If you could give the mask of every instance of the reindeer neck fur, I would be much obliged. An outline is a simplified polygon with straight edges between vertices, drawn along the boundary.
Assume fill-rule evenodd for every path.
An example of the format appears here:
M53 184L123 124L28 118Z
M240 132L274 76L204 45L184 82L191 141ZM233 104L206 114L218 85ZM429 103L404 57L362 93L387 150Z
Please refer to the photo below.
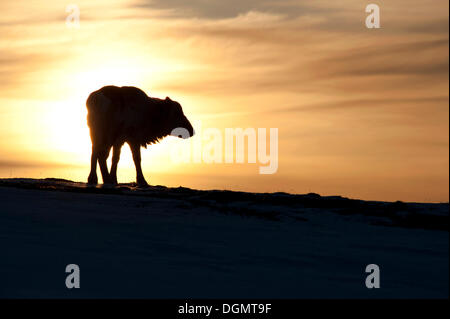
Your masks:
M149 98L148 109L148 113L146 117L146 123L144 133L142 137L142 146L147 147L145 146L160 142L160 140L167 136L171 133L172 127L170 122L171 118L169 115L168 105L167 101L157 98Z

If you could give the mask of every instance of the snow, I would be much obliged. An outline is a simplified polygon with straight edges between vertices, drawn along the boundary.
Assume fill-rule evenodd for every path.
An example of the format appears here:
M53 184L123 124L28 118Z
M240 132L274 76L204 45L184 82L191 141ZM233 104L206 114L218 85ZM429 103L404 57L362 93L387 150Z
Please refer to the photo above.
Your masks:
M449 298L449 234L448 229L449 203L436 204L372 202L336 197L323 197L316 194L296 195L282 193L264 194L223 191L206 191L158 186L142 189L133 184L121 184L116 187L90 187L82 183L56 179L0 179L0 298L234 298ZM365 267L373 263L379 265L381 272L381 289L367 289ZM81 289L67 289L65 267L73 263L80 266Z

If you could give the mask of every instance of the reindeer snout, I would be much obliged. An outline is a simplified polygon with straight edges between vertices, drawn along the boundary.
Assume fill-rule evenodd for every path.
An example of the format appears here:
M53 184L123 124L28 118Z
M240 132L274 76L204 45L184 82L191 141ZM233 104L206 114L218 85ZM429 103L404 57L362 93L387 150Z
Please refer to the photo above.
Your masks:
M189 137L186 138L188 138L194 136L195 132L191 124L187 118L185 116L185 121L183 126L189 133Z

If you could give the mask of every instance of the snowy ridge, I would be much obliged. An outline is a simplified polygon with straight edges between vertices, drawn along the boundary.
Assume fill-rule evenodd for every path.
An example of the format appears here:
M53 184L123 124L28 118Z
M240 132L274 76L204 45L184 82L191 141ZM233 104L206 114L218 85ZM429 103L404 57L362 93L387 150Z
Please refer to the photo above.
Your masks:
M229 214L234 214L276 220L286 218L301 221L306 221L305 214L321 211L326 211L357 220L377 225L427 229L448 230L449 210L449 203L415 203L366 201L346 198L339 196L323 196L313 193L303 195L283 193L253 193L233 191L211 190L196 190L182 187L176 188L170 188L163 186L151 186L147 188L140 188L134 183L120 184L116 186L90 186L84 183L55 178L37 179L15 178L17 179L0 179L0 186L45 190L98 194L110 194L152 197L175 200L186 207L206 207L213 211Z
M132 184L121 184L116 187L90 187L83 183L57 179L0 179L0 298L332 298L449 298L449 258L448 203L433 204L361 201L336 196L324 197L316 194L296 195L282 193L264 194L227 191L206 191L158 186L141 189ZM81 275L81 288L68 290L65 285L65 267L69 264L79 264ZM370 264L378 264L381 274L381 289L367 289L365 267Z

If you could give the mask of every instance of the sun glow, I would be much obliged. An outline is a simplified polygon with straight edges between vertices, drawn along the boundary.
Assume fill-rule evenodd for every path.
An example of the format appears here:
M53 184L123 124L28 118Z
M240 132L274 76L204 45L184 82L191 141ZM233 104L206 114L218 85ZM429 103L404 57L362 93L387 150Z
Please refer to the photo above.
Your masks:
M116 84L121 85L124 79L131 76L126 71L115 68L101 68L69 74L72 74L64 81L70 82L73 89L72 94L54 103L46 113L47 122L51 123L50 132L54 148L60 152L70 154L72 160L81 163L85 162L86 156L90 154L90 146L89 131L86 120L87 112L85 104L87 98L90 93L107 84Z
M52 157L64 162L88 167L90 162L91 148L91 143L86 119L87 111L85 104L89 94L105 85L115 85L119 86L128 85L137 86L146 89L142 83L142 71L145 66L139 63L136 59L131 61L118 56L114 58L110 56L107 61L103 61L100 65L90 65L85 62L76 65L84 65L82 70L75 68L75 72L67 72L62 80L68 87L74 89L69 90L70 94L56 101L51 102L46 105L42 118L45 124L47 135L46 140L50 143L46 146L53 151ZM126 144L122 149L121 159L119 165L125 168L118 171L119 179L130 181L134 180L135 173L131 153ZM152 162L156 160L159 168L167 168L167 161L159 159L165 148L155 144L152 148ZM143 167L145 171L148 154L143 150Z

